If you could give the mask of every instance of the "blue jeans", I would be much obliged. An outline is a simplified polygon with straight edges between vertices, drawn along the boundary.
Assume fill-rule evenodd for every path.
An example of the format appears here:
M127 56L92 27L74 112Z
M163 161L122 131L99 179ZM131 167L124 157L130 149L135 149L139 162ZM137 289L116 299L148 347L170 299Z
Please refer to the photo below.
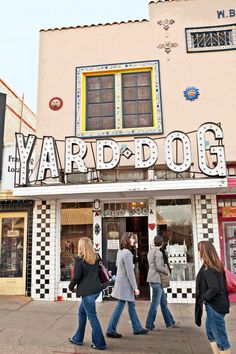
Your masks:
M126 302L126 301L122 300L118 300L117 306L113 312L112 316L107 329L107 333L113 334L116 333L116 328L119 321L121 315L124 309ZM142 330L143 329L136 312L135 306L135 302L133 301L127 301L128 304L128 310L130 319L132 324L133 332L138 332Z
M95 301L99 295L99 293L95 294L86 296L82 296L82 301L79 307L78 314L78 328L75 334L72 338L74 342L78 344L82 344L83 343L87 318L89 319L92 330L92 342L97 348L104 349L106 348L106 344L100 324L97 317L96 310L96 305Z
M159 303L161 308L162 313L166 326L166 327L170 327L175 324L175 322L170 311L168 309L166 296L161 284L159 283L150 283L150 285L152 289L152 299L147 317L146 322L146 328L151 330L155 328L155 324L154 324L156 317L158 307Z
M207 315L206 320L206 333L209 341L212 342L216 342L217 346L218 346L219 350L226 350L230 348L230 344L229 344L225 326L225 318L224 320L225 315L217 312L208 304L205 304L206 308Z

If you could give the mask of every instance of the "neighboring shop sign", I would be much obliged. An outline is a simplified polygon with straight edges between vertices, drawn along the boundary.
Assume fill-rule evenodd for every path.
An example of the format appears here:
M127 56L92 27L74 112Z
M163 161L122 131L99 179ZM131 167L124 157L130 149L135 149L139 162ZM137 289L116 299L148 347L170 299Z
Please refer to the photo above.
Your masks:
M199 168L202 173L208 176L226 176L226 164L224 146L222 144L223 132L220 126L215 123L209 122L201 125L197 131L197 144ZM165 152L166 164L170 170L177 173L187 171L190 167L192 163L191 152L191 144L189 136L185 133L180 131L172 131L165 139ZM78 173L86 173L90 170L86 165L85 160L90 144L79 138L74 136L65 138L64 168L65 174ZM60 174L59 167L61 163L56 140L50 136L44 136L42 142L36 181L42 181L46 179L49 170L52 178L58 178ZM100 139L96 141L96 157L94 153L95 164L97 170L109 170L118 166L121 158L121 145L116 141L112 139ZM30 163L37 139L36 135L28 135L27 137L20 133L16 133L17 155L20 162L20 166L17 185L22 186L29 184L29 175ZM156 140L148 137L134 137L134 148L132 153L135 157L135 168L149 168L155 165L158 159L158 146ZM173 145L177 141L182 144L183 158L181 163L175 162ZM215 140L215 144L206 148L206 136L209 132L213 133ZM206 150L208 150L209 154L216 157L216 161L215 166L210 167L207 158ZM144 152L144 148L149 149L149 155L146 159ZM110 156L109 162L106 158L108 151Z
M15 157L15 153L16 149L15 143L10 143L6 145L5 145L3 149L3 157L2 180L1 189L4 190L11 190L14 188L14 184L15 172L20 172L20 159ZM32 175L34 167L34 158L32 154L29 160L29 171L28 169L29 176Z
M0 93L0 179L1 181L2 169L2 156L3 148L4 132L5 120L5 116L6 98L6 94Z
M224 206L226 207L222 207L222 216L223 218L227 218L236 217L236 206Z

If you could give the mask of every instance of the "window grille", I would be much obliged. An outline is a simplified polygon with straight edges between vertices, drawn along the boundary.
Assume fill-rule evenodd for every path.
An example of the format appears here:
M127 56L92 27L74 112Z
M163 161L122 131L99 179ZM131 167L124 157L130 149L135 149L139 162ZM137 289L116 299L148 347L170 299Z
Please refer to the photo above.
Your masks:
M199 28L190 28L186 29L187 49L188 52L212 51L227 50L232 49L236 49L236 25L225 25L227 26L222 26Z

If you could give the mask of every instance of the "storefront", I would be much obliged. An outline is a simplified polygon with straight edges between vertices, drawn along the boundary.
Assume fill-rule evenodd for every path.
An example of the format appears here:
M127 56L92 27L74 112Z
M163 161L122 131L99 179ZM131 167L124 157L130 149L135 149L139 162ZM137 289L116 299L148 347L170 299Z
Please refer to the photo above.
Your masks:
M0 279L0 291L1 295L22 295L31 296L31 275L32 253L32 218L34 202L32 201L16 200L9 200L5 199L5 200L0 201Z
M32 229L34 201L14 197L12 191L14 187L14 176L16 171L15 148L15 132L19 131L27 135L35 132L36 120L36 116L29 108L15 93L7 84L0 79L0 295L23 295L30 296L32 283L31 273L32 265ZM30 162L33 164L33 157Z
M34 210L32 264L32 298L38 300L76 300L76 294L69 291L68 286L71 276L71 266L77 253L77 245L81 236L86 236L92 239L96 251L100 253L110 272L111 280L104 289L102 298L109 301L116 274L115 260L120 238L124 231L133 231L136 236L136 244L133 250L134 258L135 272L141 293L140 299L148 300L150 295L146 281L147 269L147 253L153 243L153 239L157 232L164 236L169 265L172 271L171 287L167 289L168 302L189 303L195 302L195 276L200 266L197 249L197 243L201 240L212 240L216 248L220 247L219 240L216 201L216 193L209 195L205 194L197 195L189 190L189 194L157 195L161 192L155 191L156 197L145 198L146 192L139 192L140 198L127 196L121 200L115 192L104 200L100 193L100 199L86 199L78 194L75 201L75 194L67 195L67 199L60 200L55 198L36 201ZM48 192L52 191L53 187L49 187ZM29 188L33 194L34 189ZM213 188L215 193L217 188Z

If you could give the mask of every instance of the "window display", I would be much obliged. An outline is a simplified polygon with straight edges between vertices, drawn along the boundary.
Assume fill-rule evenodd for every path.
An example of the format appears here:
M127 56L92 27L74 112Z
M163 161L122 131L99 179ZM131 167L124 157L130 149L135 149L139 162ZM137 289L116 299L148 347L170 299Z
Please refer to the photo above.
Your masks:
M61 208L61 257L60 261L61 275L61 280L64 281L70 280L72 275L74 260L78 253L78 242L81 237L88 237L92 239L93 216L92 207L92 203L62 203Z
M235 221L233 222L224 222L223 221L222 226L224 241L225 264L226 268L232 272L232 273L236 274L236 223Z
M23 263L24 229L24 218L0 218L1 225L0 242L1 249L0 268L0 278L15 278L23 276Z
M170 199L166 200L157 200L157 223L159 232L164 238L165 243L163 250L165 260L171 271L171 280L175 281L194 280L195 276L194 261L193 234L192 233L192 214L191 199Z

